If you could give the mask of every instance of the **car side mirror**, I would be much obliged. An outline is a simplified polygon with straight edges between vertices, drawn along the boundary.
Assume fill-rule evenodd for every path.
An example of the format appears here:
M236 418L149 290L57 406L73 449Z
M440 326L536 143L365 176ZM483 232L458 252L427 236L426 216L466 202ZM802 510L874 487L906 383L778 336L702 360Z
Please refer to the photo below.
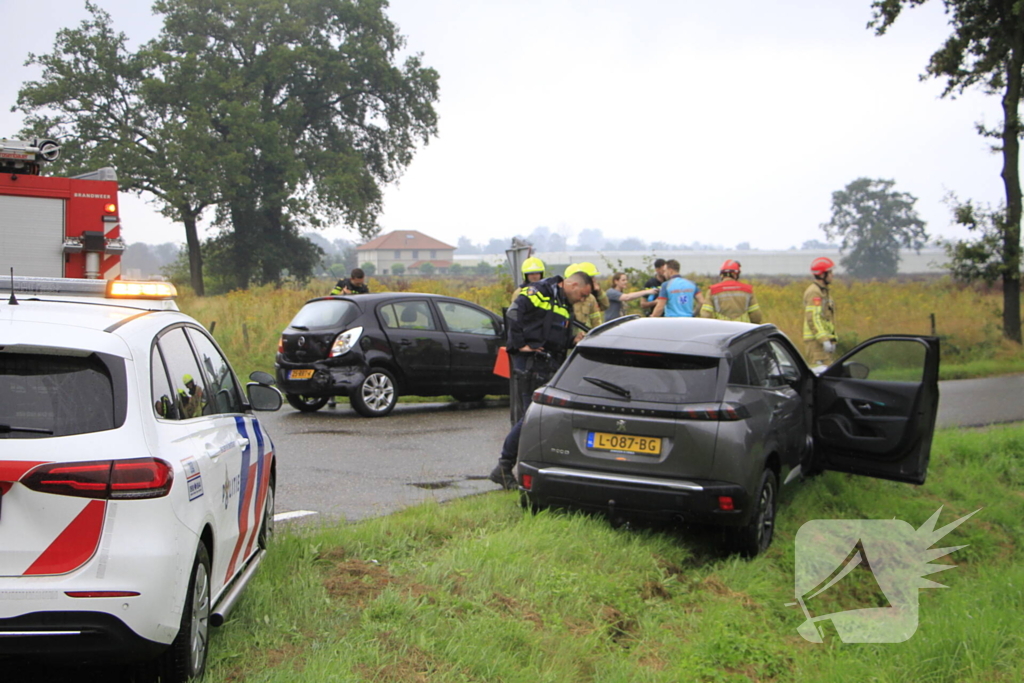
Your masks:
M254 371L250 374L249 378L252 382L256 382L260 384L268 385L272 386L276 384L275 378L269 373L262 371Z
M846 377L856 379L867 379L870 373L870 368L861 362L851 361L843 364L843 376Z
M277 389L266 384L252 382L246 385L246 392L249 404L253 410L260 411L275 411L281 408L283 401L281 394ZM259 374L254 372L253 375Z

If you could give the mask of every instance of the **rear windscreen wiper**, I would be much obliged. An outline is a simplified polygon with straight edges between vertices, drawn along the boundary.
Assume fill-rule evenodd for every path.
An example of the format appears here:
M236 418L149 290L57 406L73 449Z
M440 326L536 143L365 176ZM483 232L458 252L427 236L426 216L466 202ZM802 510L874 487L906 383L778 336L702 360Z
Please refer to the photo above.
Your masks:
M583 379L595 385L619 395L628 399L631 399L631 392L627 389L611 382L598 378L586 376Z
M54 431L47 429L27 427L22 427L4 424L0 424L0 433L22 432L37 433L52 435Z

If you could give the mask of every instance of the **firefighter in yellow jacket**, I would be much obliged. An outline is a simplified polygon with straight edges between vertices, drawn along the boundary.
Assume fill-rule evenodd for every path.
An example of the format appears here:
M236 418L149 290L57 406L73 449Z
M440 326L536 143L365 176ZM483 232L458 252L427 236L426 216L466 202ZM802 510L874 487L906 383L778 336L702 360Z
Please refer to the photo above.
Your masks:
M603 322L603 312L609 308L610 302L607 295L600 287L597 281L598 269L592 262L583 262L570 265L563 274L566 278L574 272L581 271L585 273L593 279L593 290L591 294L573 305L574 318L590 328L595 327ZM581 332L576 337L574 343L583 337Z
M836 349L837 337L835 327L835 305L830 292L829 287L833 279L834 262L825 256L812 261L811 270L815 281L804 292L804 325L803 334L805 345L805 358L810 365L830 365L833 360Z
M529 257L523 263L521 269L524 279L522 284L512 293L511 302L515 301L519 294L535 282L543 279L544 275L545 266L542 260L536 257Z
M740 262L731 259L725 261L720 268L721 281L709 287L707 299L700 309L700 317L721 319L761 324L763 317L751 285L739 281L741 271Z

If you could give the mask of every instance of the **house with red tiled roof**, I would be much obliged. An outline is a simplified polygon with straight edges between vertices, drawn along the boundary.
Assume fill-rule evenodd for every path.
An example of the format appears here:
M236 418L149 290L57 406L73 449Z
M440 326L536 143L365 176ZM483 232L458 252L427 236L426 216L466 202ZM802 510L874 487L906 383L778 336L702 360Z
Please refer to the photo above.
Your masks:
M453 264L455 247L444 243L415 230L400 230L383 234L356 248L359 264L373 263L377 274L384 275L391 274L395 264L401 263L407 272L417 271L426 263L432 264L436 272L445 272Z

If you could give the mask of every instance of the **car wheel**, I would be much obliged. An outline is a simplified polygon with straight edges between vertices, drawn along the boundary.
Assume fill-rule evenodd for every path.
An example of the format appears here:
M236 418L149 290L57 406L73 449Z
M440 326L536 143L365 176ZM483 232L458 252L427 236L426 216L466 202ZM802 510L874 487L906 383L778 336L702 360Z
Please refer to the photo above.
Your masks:
M453 394L453 398L457 401L462 402L477 402L482 400L485 398L486 394L482 392L468 392L466 393L457 393Z
M350 402L353 408L364 417L380 417L385 416L391 412L397 402L398 396L395 378L390 372L382 368L373 368L350 395Z
M273 535L274 531L275 499L275 480L272 478L268 486L266 497L265 508L263 519L258 536L258 544L259 548L264 549L268 547L270 539Z
M316 412L328 403L329 397L315 397L296 394L286 394L286 399L289 404L296 409L302 412Z
M205 544L199 543L189 583L179 632L169 647L157 662L160 681L164 683L185 683L190 680L200 678L205 672L208 650L209 622L211 606L210 581L210 558Z
M737 539L737 549L739 553L747 557L754 557L768 549L773 537L776 516L778 487L775 473L770 469L766 469L762 476L758 493L755 499L755 511L749 523L739 531Z

